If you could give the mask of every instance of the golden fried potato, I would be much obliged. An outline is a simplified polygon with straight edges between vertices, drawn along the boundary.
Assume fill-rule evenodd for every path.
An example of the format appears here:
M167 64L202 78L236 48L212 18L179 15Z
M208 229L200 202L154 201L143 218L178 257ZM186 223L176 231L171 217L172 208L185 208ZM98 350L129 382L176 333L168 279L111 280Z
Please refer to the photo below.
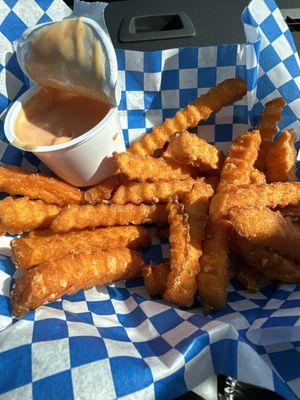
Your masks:
M132 143L128 151L131 153L141 155L153 155L156 150L163 148L166 143L169 142L173 135L179 131L197 126L200 121L205 120L210 116L212 112L218 112L221 108L241 99L246 94L247 90L246 83L240 78L234 78L225 80L190 104L183 110L178 111L173 118L167 118L162 125L155 126L151 133L145 135L139 140Z
M68 255L58 260L47 261L28 271L17 279L11 295L12 303L13 315L19 317L23 315L28 311L36 308L48 301L55 301L65 294L73 294L81 289L91 287L95 285L104 285L112 283L120 279L129 279L141 276L144 263L141 256L133 250L125 249L115 249L108 251L104 251L100 250L92 252L85 252L75 255Z
M290 205L292 206L296 206L300 204L300 182L287 182L283 183L278 183L255 185L250 185L245 188L235 188L234 190L223 193L217 193L212 199L210 206L210 216L213 221L226 216L230 208L243 205L248 206L253 206L251 205L273 208L280 207L282 208Z
M215 172L221 169L224 159L224 154L213 145L209 144L205 140L200 138L196 135L184 130L173 137L170 142L167 153L163 156L167 156L182 164L192 165L202 171L209 172Z
M294 133L288 131L284 131L280 136L277 141L272 143L269 147L265 157L266 169L266 174L268 182L282 182L295 181L297 180L296 173L296 169L297 153L295 147L295 143L296 137Z
M49 204L55 204L61 207L70 204L81 204L85 203L83 194L79 189L52 177L40 174L27 172L19 168L12 166L2 166L0 168L0 191L13 195L23 195L31 199L39 199Z
M143 204L167 203L169 198L176 195L180 198L186 193L191 190L195 181L191 178L183 180L160 181L154 182L130 182L124 185L122 185L117 189L112 197L111 202L117 204L125 204L129 203L138 204L145 203Z
M165 260L161 263L156 265L151 265L149 264L144 267L143 270L144 283L148 291L151 296L155 296L162 295L166 289L167 281L170 270L170 260Z
M148 181L152 182L159 181L168 181L176 179L186 179L190 178L190 168L186 166L177 163L171 160L166 160L163 158L156 158L148 156L141 156L124 152L125 153L114 153L114 160L118 169L130 180L134 180L143 182Z
M260 247L267 248L295 260L300 261L300 228L292 223L289 219L284 218L282 214L279 211L275 212L266 207L242 206L238 206L230 209L228 213L228 217L238 235L246 239L253 244L255 244Z
M8 197L1 201L0 202L0 233L4 233L17 234L31 231L37 229L44 229L49 227L53 219L61 212L61 208L53 204L47 204L40 200L31 200L25 197L21 198L16 198Z
M151 242L149 231L145 228L137 226L117 226L113 227L90 230L75 231L56 234L50 231L38 231L30 233L28 236L15 239L11 242L12 252L12 258L17 267L23 269L29 269L33 266L37 265L49 260L58 259L67 255L90 250L107 250L126 247L136 249L149 246Z
M138 205L128 204L124 205L110 204L97 204L99 205L68 206L62 210L60 214L55 218L51 224L51 229L55 232L67 232L80 229L89 228L95 228L101 226L130 225L140 225L146 223L163 222L167 220L166 206L162 204L154 205L148 205L142 204Z
M272 100L265 104L264 108L260 116L260 122L257 128L259 129L261 135L262 141L261 147L259 153L258 158L255 165L257 169L266 172L266 155L270 146L273 142L274 138L278 131L278 125L277 125L281 118L281 114L282 110L286 103L283 98L279 97Z
M225 307L227 296L227 288L229 280L229 259L228 254L231 226L230 222L221 219L215 222L209 222L207 227L206 238L203 243L203 255L200 261L200 271L197 277L198 288L198 292L205 312L221 309Z

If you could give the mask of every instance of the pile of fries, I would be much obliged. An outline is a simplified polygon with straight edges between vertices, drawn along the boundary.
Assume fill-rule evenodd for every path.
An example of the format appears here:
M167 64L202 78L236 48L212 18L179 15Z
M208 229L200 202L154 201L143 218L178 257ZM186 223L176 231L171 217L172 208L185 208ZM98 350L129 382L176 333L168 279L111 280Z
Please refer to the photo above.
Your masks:
M150 294L159 295L173 304L186 307L192 305L198 292L205 312L225 307L229 280L234 277L243 283L248 291L256 291L260 286L263 278L289 283L300 282L300 229L297 224L300 218L300 183L296 182L295 167L296 162L295 137L294 132L284 131L278 140L274 140L285 101L279 97L266 104L257 129L243 134L233 142L226 156L214 146L187 130L196 126L223 107L241 99L246 93L246 84L241 78L225 80L172 117L138 140L124 153L115 153L113 157L116 167L116 174L84 192L51 177L25 172L18 168L7 166L0 166L0 190L18 198L8 197L0 202L0 225L2 233L24 234L11 242L13 262L25 272L17 279L12 291L12 308L15 316L19 316L47 302L92 286L108 284L120 279L143 277ZM157 236L168 236L170 244L170 260L164 260L160 265L147 265L137 250L150 245L149 231L142 224L158 223Z

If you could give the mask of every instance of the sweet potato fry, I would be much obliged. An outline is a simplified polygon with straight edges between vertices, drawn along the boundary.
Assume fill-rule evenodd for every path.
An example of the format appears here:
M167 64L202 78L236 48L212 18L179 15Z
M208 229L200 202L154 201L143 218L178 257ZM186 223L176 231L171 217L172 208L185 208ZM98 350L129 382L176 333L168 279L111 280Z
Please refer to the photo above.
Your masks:
M187 192L189 192L192 188L195 181L191 178L183 180L162 181L152 182L130 182L119 187L114 194L111 201L116 204L125 204L130 203L137 204L146 203L144 204L166 203L170 197L176 195L180 198Z
M226 217L229 209L235 206L245 205L246 206L253 206L251 205L273 208L279 207L283 208L289 205L296 206L300 204L300 182L286 182L284 183L278 183L255 185L251 185L245 188L236 188L235 190L224 193L217 193L212 199L210 205L210 216L212 220L216 220L219 218Z
M260 287L262 279L262 274L259 270L255 269L252 265L248 265L245 260L241 259L240 258L240 262L238 265L235 277L235 279L244 285L246 289L249 293L254 293L258 291Z
M8 197L1 201L0 202L0 233L4 233L17 234L30 231L36 229L48 228L52 220L61 212L61 208L53 204L47 204L40 200L30 200L26 197L14 199L13 197Z
M162 295L166 289L167 281L170 270L170 260L166 259L161 263L156 265L152 265L148 264L143 268L143 272L144 282L146 287L148 291L151 296L155 296Z
M97 204L99 205L68 206L62 210L60 214L54 219L51 225L51 229L55 232L67 232L80 229L89 228L95 228L101 226L130 225L139 225L146 223L162 222L167 220L166 206L162 204L154 205L147 205L143 204L137 205L130 204L122 205L113 204L109 205L103 204Z
M47 261L28 271L16 280L12 293L12 302L13 314L18 317L23 315L28 311L36 308L48 301L55 301L65 294L75 294L78 290L96 285L104 285L109 284L120 279L129 279L141 276L142 270L144 263L141 256L133 250L125 249L115 249L108 251L85 252L75 255L68 255L58 260Z
M79 189L67 184L52 177L40 174L27 172L19 168L12 166L2 166L0 168L0 191L13 195L23 195L31 199L39 199L49 204L55 204L61 207L70 204L82 204L85 202L83 194Z
M151 242L149 233L147 229L139 226L122 226L120 227L112 227L93 230L87 230L56 234L50 231L39 231L30 233L27 237L18 238L11 241L12 253L12 258L17 267L21 269L29 269L33 266L37 265L49 260L59 259L69 254L73 254L91 250L108 250L118 248L128 247L134 249L141 247L147 247Z
M288 131L284 131L280 136L276 142L271 143L266 154L266 174L268 182L282 182L295 181L297 180L296 173L296 167L297 153L295 147L295 141L296 137L294 133Z
M266 177L264 173L255 168L251 171L250 176L250 184L265 184L266 182Z
M252 207L238 206L230 209L228 213L228 217L238 235L261 247L270 249L277 252L277 253L295 260L300 261L300 228L296 226L288 219L284 218L279 211L275 212L266 207Z
M162 158L156 158L148 156L141 156L124 152L125 153L114 153L114 160L118 169L130 180L142 181L149 181L153 182L158 181L168 181L176 179L188 179L190 176L190 170L188 166L181 165L171 160L168 161Z
M262 141L261 146L256 164L255 163L256 168L266 173L266 154L269 148L272 143L274 138L278 131L278 127L277 125L281 118L281 112L286 103L283 98L279 97L279 98L274 99L265 104L264 109L260 116L260 122L258 126L261 135Z
M121 173L117 173L102 181L101 183L86 190L84 193L85 200L90 204L97 204L108 201L110 200L113 193L120 185L126 181L126 179Z
M282 256L277 253L253 244L242 238L236 237L236 243L240 253L244 258L248 264L253 266L264 275L267 279L279 281L285 283L298 283L300 280L300 265L286 257Z
M191 165L198 168L202 171L211 172L219 170L222 166L224 159L224 154L213 145L209 144L205 140L200 138L196 135L184 130L172 138L168 147L168 155L178 163Z
M168 278L167 287L163 297L175 304L186 306L193 304L196 291L197 290L196 277L199 271L199 260L202 255L202 242L205 236L205 230L208 219L208 212L209 200L213 194L211 186L199 181L194 184L192 191L186 194L183 199L185 213L177 203L170 203L169 206L170 241L171 251L171 270Z
M249 185L251 182L251 176L254 164L257 158L259 148L261 141L260 134L258 130L254 131L248 132L238 137L231 145L223 166L220 177L220 182L216 192L221 192L235 186Z
M128 152L141 155L153 155L155 151L162 148L171 138L175 133L188 128L196 127L200 121L205 120L210 116L212 112L218 112L221 108L234 102L240 99L246 94L247 90L245 82L240 78L226 80L215 87L209 90L209 92L201 96L194 102L188 105L184 110L178 111L173 118L166 119L162 125L154 127L151 133L145 135L138 141L133 142L130 147Z
M227 288L229 280L229 260L228 253L231 225L228 221L221 219L215 222L209 222L207 227L206 238L203 244L203 255L200 261L200 271L197 277L198 288L198 292L205 312L209 312L213 310L221 309L225 307L227 296Z

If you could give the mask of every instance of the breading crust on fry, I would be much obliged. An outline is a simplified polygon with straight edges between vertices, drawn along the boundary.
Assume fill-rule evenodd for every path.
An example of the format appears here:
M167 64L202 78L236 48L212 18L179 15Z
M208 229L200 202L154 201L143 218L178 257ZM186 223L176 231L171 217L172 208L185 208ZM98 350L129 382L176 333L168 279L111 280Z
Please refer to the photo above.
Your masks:
M189 167L177 163L171 160L166 160L163 158L156 158L148 156L141 156L124 152L125 153L114 153L114 160L119 170L130 180L155 182L156 181L167 181L175 179L188 179L190 176L190 171Z
M11 195L23 195L31 199L39 199L49 204L55 204L59 206L64 206L70 204L82 204L85 202L83 194L80 190L64 182L58 180L52 177L40 174L27 172L19 168L12 166L0 166L0 191L5 192Z
M156 265L152 265L148 264L143 268L143 272L144 282L146 287L148 291L151 296L155 296L162 295L166 289L167 281L170 270L170 260L165 260L161 263Z
M264 173L255 168L254 167L250 174L250 184L265 184L266 182L266 177Z
M221 219L215 222L208 222L206 238L203 244L203 255L200 261L200 271L197 277L198 288L198 292L205 312L209 312L213 310L221 309L225 307L227 296L227 288L229 280L229 259L228 255L229 243L229 238L231 230L231 224L227 221Z
M208 212L209 200L213 194L213 190L211 186L201 181L195 183L192 191L186 194L183 199L184 212L179 204L173 203L169 203L169 217L168 217L170 228L171 264L171 269L164 298L176 304L186 306L193 304L195 295L197 288L196 277L199 271L199 260L202 254L202 242L205 236L205 230L208 220Z
M296 167L297 153L295 147L295 141L296 137L294 133L288 131L284 131L280 136L277 141L271 144L266 154L266 174L268 182L282 182L295 181L297 180L296 173Z
M162 181L152 182L130 182L119 187L114 194L111 201L116 204L125 204L130 203L137 204L146 203L144 204L166 203L170 197L176 195L180 198L187 192L189 192L192 188L195 181L191 178L183 180Z
M298 264L286 257L282 256L275 252L250 243L250 242L242 238L236 237L235 241L240 253L247 262L250 265L254 266L257 270L261 271L266 278L272 280L276 280L285 283L298 283L300 280L300 269Z
M161 204L153 205L148 205L142 204L138 205L128 204L124 205L110 204L99 204L97 205L68 206L61 211L61 212L53 221L50 228L55 232L70 232L68 231L89 228L95 228L101 226L130 225L139 225L146 223L163 222L167 220L167 214L165 205Z
M184 110L178 111L174 117L166 119L162 125L154 127L151 133L145 135L138 141L132 143L128 151L131 153L142 155L153 155L155 151L162 148L171 138L175 133L188 128L196 127L201 120L205 120L210 116L212 112L218 112L221 108L234 102L240 99L246 94L247 90L246 83L240 78L238 78L225 80L214 88L210 89L208 93L202 95L195 101L187 106Z
M110 200L113 193L126 179L121 173L117 173L102 181L101 183L86 190L84 193L85 200L90 204L98 204Z
M170 227L170 233L169 237L171 257L171 268L163 298L177 305L186 306L193 304L194 300L194 296L197 288L196 283L196 276L194 273L193 268L189 271L189 251L188 246L190 239L189 232L188 217L184 210L182 205L175 201L168 204L168 220Z
M106 285L120 279L129 279L141 276L144 263L141 256L133 250L125 249L115 249L108 251L84 252L77 255L69 255L57 260L48 261L28 271L16 280L12 293L12 304L13 314L18 317L24 315L27 311L32 310L43 304L47 301L55 301L65 294L73 294L83 288L91 287L95 285Z
M234 206L238 206L242 205L249 206L253 205L258 206L274 208L279 207L285 207L289 205L295 206L300 204L300 182L287 182L283 183L278 183L254 185L244 188L235 188L235 190L224 193L217 193L212 199L210 206L210 217L214 220L227 216L228 210Z
M21 198L16 198L8 197L1 201L0 202L0 232L3 233L17 234L30 231L36 229L48 228L53 219L61 212L61 208L53 204L47 204L40 200L31 200L25 197Z
M200 169L202 171L210 171L210 172L219 170L222 166L224 160L224 156L222 152L218 150L215 146L208 143L203 139L200 138L196 135L184 130L172 138L168 147L168 156L169 156L176 161L183 164L189 164Z
M270 249L284 256L300 261L300 228L292 223L289 219L284 218L282 214L279 211L275 212L266 207L252 207L238 206L230 209L228 213L228 217L238 235L259 246Z
M109 249L128 247L134 249L149 246L151 241L149 231L145 228L137 226L122 226L120 227L112 227L93 230L87 230L56 234L50 231L39 231L31 233L26 237L14 239L11 243L12 251L12 259L18 268L27 269L49 260L58 259L67 255L90 250L111 250Z
M256 164L255 163L256 168L266 173L266 155L273 140L278 131L278 127L277 125L281 118L281 112L286 103L283 98L279 97L279 98L274 99L265 104L264 109L260 116L260 122L257 128L260 130L262 141L261 146Z
M258 291L260 287L262 279L262 274L259 270L255 269L252 265L248 265L245 260L241 259L240 259L235 276L235 279L244 285L247 291L251 293L254 293Z
M257 157L259 148L261 143L261 138L258 130L248 132L238 137L231 145L223 166L220 177L220 182L217 191L220 192L233 186L249 185L251 182L251 174L253 171L253 167Z

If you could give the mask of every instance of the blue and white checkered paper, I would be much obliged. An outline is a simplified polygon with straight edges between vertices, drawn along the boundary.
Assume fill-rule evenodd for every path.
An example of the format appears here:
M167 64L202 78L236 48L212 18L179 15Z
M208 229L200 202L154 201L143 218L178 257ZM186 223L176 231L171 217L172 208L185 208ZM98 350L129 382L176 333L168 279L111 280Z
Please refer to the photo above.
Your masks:
M1 256L0 267L0 399L115 399L171 399L195 388L210 375L219 373L274 390L288 399L300 398L300 285L268 285L255 294L248 294L237 281L230 284L226 309L203 317L200 305L184 311L170 306L159 299L150 299L140 281L121 282L108 287L96 287L42 307L19 320L12 319L9 302L9 294L16 272L7 252L8 238L0 238ZM149 53L117 50L122 97L119 109L122 120L124 136L128 143L176 112L209 88L226 78L241 76L248 82L248 94L244 99L222 110L197 128L199 135L225 149L233 139L255 123L264 103L281 94L289 103L284 110L281 128L296 128L300 133L300 64L290 32L273 0L253 0L242 16L248 44L228 45L213 47L178 49ZM1 133L0 158L3 163L20 165L28 169L44 168L31 153L23 153L8 144L3 133L3 121L7 107L26 89L27 82L17 64L11 42L19 37L27 26L46 21L60 19L70 12L61 0L0 0L0 125ZM153 246L143 253L147 259L156 262L168 254L168 245L153 236Z

